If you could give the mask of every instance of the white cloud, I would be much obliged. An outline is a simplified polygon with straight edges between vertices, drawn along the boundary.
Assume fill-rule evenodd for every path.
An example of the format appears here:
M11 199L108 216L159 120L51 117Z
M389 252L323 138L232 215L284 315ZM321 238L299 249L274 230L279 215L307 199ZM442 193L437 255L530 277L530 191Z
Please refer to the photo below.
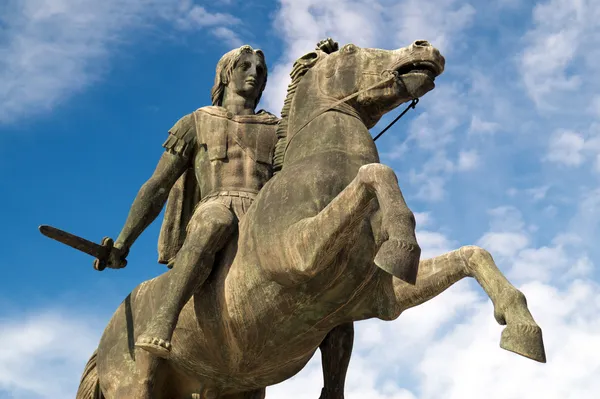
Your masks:
M47 112L76 93L102 78L116 50L127 44L132 45L134 34L149 29L158 23L174 23L180 29L209 29L216 36L229 43L237 44L241 41L229 27L238 23L238 19L228 14L207 12L204 8L188 2L177 3L170 0L131 0L127 1L113 0L24 0L19 2L12 0L0 6L0 21L3 26L3 45L0 49L0 123L14 122L26 116Z
M190 0L182 1L173 18L176 27L185 31L206 30L214 36L228 45L232 47L238 47L244 44L242 40L233 28L244 24L242 20L228 13L216 12L210 12L204 7L194 4Z
M230 46L235 47L239 47L244 44L237 34L231 29L226 27L221 26L213 29L212 34L218 38L219 38L230 44Z
M552 135L550 139L548 153L546 157L547 160L558 164L570 167L575 167L583 165L586 161L593 161L594 168L596 172L600 172L600 124L593 122L591 125L579 132L568 130L560 129Z
M521 211L517 208L513 206L499 206L489 210L488 213L490 216L490 226L492 231L521 231L525 225L522 216Z
M528 94L540 109L558 109L565 97L577 97L570 105L581 105L589 103L590 97L598 92L598 83L590 78L600 58L597 49L600 45L597 21L600 14L600 3L594 0L571 1L567 0L553 0L536 4L533 13L533 27L525 37L526 46L520 59L520 67Z
M382 148L380 152L380 157L382 162L402 160L406 156L409 149L408 143L405 141L399 144L397 143L389 144ZM394 138L390 141L394 142Z
M513 257L521 250L527 247L529 243L529 236L523 233L511 232L487 232L479 240L478 244L489 251L494 256Z
M571 265L571 259L567 254L565 250L562 246L544 246L537 248L526 248L519 251L517 256L514 260L513 266L510 272L510 276L515 279L520 281L529 280L533 280L547 282L559 271L568 269Z
M526 190L526 193L531 196L532 201L539 201L545 198L550 188L550 185L543 185L545 186L533 187Z
M475 15L475 8L470 4L453 0L441 0L426 2L415 0L407 0L396 3L389 17L397 24L396 41L402 42L415 39L427 39L443 52L448 53L462 44L457 39L472 22Z
M14 316L9 319L0 319L0 341L3 345L0 355L0 395L7 394L14 398L31 399L48 399L73 398L84 367L96 346L102 330L102 325L96 320L65 310L43 311L36 314Z
M430 212L414 212L416 223L418 227L423 227L428 226L432 224L432 218Z
M474 115L471 120L471 123L469 129L469 133L474 134L491 134L497 131L500 127L499 123L482 120L480 116Z
M423 399L444 397L449 399L468 398L484 398L496 399L529 397L534 398L562 399L566 398L589 399L594 398L600 390L600 382L595 376L600 364L600 359L596 354L600 348L600 323L597 316L600 312L600 288L590 281L573 281L564 291L541 283L530 283L520 287L527 297L530 309L543 330L548 363L540 364L498 349L497 344L500 329L490 316L493 310L489 303L480 303L475 313L465 322L428 348L424 358L418 365L422 377Z
M417 183L419 187L416 194L416 197L422 200L430 202L436 202L440 201L444 199L446 193L445 188L446 180L440 176L436 176L428 177L425 175L421 175L417 178L414 177L418 175L411 175L411 181L413 184Z
M600 231L600 188L585 189L579 198L577 198L575 213L569 222L567 231L567 235L573 242L573 237L576 237L577 243L591 251L597 250L597 238Z
M583 150L584 148L585 140L581 134L571 131L559 131L551 138L549 147L548 160L570 166L578 166L582 164L584 160Z
M519 210L510 206L502 206L490 210L490 230L479 239L477 244L487 249L495 257L499 264L507 266L508 276L518 282L537 281L547 283L559 281L563 282L570 279L589 276L593 269L593 263L583 249L581 235L581 231L573 232L569 226L563 226L563 231L556 234L549 244L537 247L533 246L531 234L537 231L537 226L525 223ZM596 204L597 197L593 193L582 199L582 204L591 203ZM581 207L579 213L573 218L573 222L583 216ZM583 227L575 223L578 228Z
M600 96L594 96L590 103L588 110L592 115L598 118L600 118Z
M471 150L467 151L459 151L459 158L456 167L458 171L468 171L476 168L479 164L479 156L476 150Z
M416 234L419 245L422 251L421 256L422 259L426 259L434 257L450 251L457 247L457 242L449 238L443 233L439 231L434 231L421 229L418 224ZM428 224L424 224L425 227Z

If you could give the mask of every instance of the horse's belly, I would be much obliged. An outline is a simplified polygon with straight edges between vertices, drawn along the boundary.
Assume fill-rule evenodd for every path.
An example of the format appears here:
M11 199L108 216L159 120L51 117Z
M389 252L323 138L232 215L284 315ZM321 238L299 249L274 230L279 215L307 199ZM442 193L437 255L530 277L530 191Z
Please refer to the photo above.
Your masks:
M326 335L327 331L316 331L310 328L310 323L298 325L290 315L283 316L280 302L263 303L265 307L259 310L249 305L241 308L234 314L223 311L218 315L205 308L205 296L199 296L196 300L187 304L183 310L173 338L173 349L170 359L174 367L186 375L196 375L200 379L209 379L225 390L242 391L260 388L278 383L294 375L304 367Z
M235 369L221 369L207 370L208 363L200 362L191 367L189 361L179 358L170 358L170 366L173 371L174 382L181 386L196 386L209 385L224 394L230 394L255 390L276 384L291 378L304 368L315 352L316 347L300 358L290 359L284 362L276 361L268 352L254 360L263 363L257 368L256 362L241 364Z

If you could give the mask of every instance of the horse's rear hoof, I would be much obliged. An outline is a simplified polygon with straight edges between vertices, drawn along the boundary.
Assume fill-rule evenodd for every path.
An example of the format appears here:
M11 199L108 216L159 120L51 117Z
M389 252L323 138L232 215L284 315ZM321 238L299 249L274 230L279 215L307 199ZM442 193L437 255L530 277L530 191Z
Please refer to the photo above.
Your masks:
M542 331L540 327L536 325L529 325L517 324L513 325L509 324L503 331L501 337L500 347L504 349L518 354L528 358L542 363L546 363L546 358L542 335Z
M421 250L417 244L409 244L405 242L393 239L389 239L382 244L375 257L374 262L378 267L396 277L412 285L416 284L419 263Z

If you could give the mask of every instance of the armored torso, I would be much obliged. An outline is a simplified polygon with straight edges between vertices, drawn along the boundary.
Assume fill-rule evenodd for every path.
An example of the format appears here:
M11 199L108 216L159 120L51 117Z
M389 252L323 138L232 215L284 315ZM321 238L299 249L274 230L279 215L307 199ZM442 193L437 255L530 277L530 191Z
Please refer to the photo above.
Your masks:
M182 245L186 234L186 227L199 201L217 195L233 197L237 197L242 205L251 200L272 175L272 161L276 140L276 130L279 119L273 115L263 111L254 115L240 116L228 115L226 108L212 106L201 108L194 112L183 117L169 130L169 134L163 145L166 151L190 159L190 169L182 175L171 190L166 207L158 245L160 263L167 263L175 256Z
M278 120L275 116L264 111L254 115L234 115L230 113L223 107L210 106L201 108L193 113L196 131L196 149L194 157L194 170L199 185L201 198L215 193L229 191L237 191L257 193L272 175L272 162L275 145L277 140L276 131Z

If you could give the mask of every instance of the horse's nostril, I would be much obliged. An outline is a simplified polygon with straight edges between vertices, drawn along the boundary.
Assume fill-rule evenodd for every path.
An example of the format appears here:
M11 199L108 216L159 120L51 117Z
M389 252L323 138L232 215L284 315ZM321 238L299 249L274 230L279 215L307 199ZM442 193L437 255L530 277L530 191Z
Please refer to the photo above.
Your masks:
M414 42L414 45L420 47L427 47L431 46L429 42L425 40L418 40Z

